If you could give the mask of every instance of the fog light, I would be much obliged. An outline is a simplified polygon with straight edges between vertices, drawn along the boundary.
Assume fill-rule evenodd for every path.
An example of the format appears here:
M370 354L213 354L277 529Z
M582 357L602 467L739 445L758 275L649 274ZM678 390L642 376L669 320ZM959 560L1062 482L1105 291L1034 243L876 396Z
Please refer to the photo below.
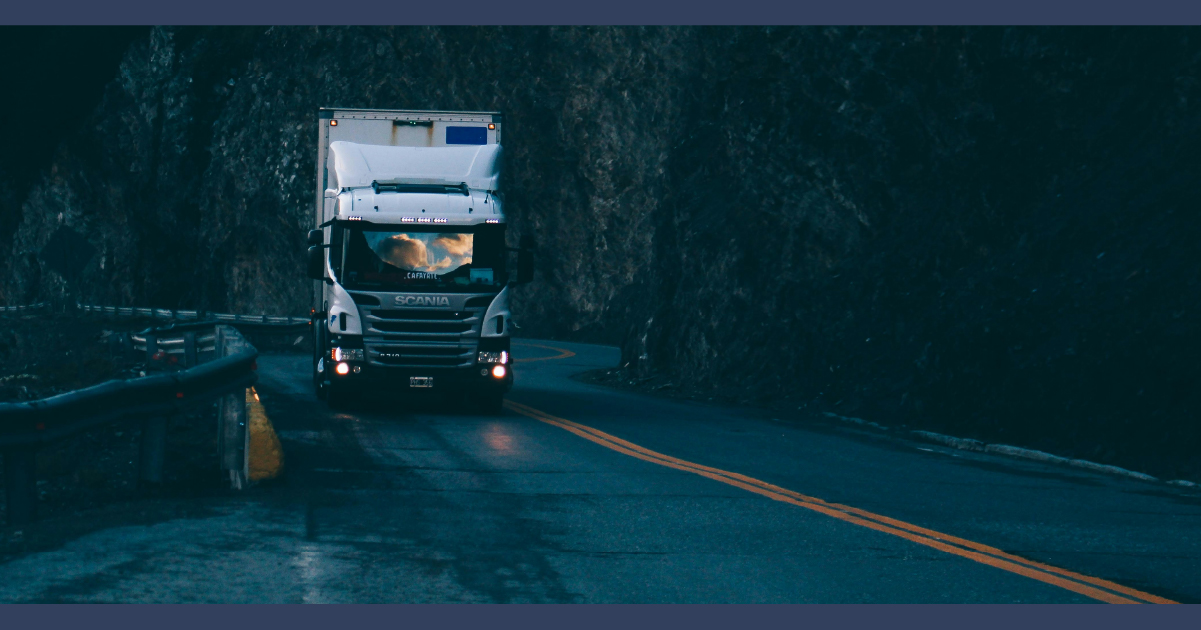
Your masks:
M341 362L336 365L335 369L336 373L340 375L344 375L348 374L350 370L350 366L345 362Z
M492 375L497 378L503 378L507 371L504 365L497 365L492 368Z

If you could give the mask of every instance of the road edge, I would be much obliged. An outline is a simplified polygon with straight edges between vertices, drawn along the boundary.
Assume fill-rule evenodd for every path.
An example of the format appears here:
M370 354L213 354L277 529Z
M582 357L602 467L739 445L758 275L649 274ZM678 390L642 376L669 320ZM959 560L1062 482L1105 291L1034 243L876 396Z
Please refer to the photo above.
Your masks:
M925 430L891 427L856 417L844 416L826 411L814 415L816 417L834 421L844 425L853 425L856 430L868 431L875 435L914 440L941 445L956 449L1077 468L1088 471L1190 490L1201 490L1201 483L1183 479L1164 480L1145 473L1082 459L1076 459L1027 448L997 443L987 443L976 439L956 437ZM661 391L662 387L646 389L634 387L624 387L588 377L595 369L571 375L572 380L610 389L679 400L684 399L698 404L715 405L728 405L745 408L757 407L735 401L723 401L719 403L692 396L670 395ZM766 412L778 412L779 410L762 409Z

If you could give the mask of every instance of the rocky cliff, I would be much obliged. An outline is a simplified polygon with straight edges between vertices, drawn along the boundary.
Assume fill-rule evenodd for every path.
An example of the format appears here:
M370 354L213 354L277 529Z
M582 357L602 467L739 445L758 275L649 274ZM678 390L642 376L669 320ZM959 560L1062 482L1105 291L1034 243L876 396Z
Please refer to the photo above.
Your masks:
M1201 145L1201 38L1195 29L511 28L158 28L133 43L86 126L69 136L21 206L4 271L3 296L13 303L43 298L300 314L308 307L302 260L312 194L317 106L500 110L506 115L508 197L514 235L533 234L540 247L537 281L518 293L519 324L529 333L619 343L632 370L672 373L682 386L732 391L747 399L788 397L799 405L1045 448L1172 475L1201 476L1196 318L1201 303L1197 180Z

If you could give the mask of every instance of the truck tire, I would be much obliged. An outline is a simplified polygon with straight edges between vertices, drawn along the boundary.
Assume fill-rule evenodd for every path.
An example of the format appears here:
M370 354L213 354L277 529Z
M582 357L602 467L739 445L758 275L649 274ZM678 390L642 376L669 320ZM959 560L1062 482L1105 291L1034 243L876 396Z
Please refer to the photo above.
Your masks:
M325 385L325 374L317 369L320 362L324 367L323 359L328 350L325 339L327 334L323 334L323 328L313 321L314 335L314 350L312 370L312 375L314 391L316 396L319 400L325 400L327 396L327 389Z

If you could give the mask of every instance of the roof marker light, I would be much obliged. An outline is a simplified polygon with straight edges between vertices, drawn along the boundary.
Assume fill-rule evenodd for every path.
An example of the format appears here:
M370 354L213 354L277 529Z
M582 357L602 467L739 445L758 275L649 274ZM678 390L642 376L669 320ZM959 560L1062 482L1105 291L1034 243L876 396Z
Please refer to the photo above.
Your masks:
M447 223L447 219L445 218L434 218L433 221L435 223Z
M404 223L411 223L415 221L415 219L411 217L402 217L401 222Z
M495 125L496 124L490 123L488 126L489 131L490 130L494 130L496 128Z
M495 224L499 223L499 219L488 219L484 222L491 224Z
M336 119L331 119L329 124L331 125L329 126L337 126L338 123Z

